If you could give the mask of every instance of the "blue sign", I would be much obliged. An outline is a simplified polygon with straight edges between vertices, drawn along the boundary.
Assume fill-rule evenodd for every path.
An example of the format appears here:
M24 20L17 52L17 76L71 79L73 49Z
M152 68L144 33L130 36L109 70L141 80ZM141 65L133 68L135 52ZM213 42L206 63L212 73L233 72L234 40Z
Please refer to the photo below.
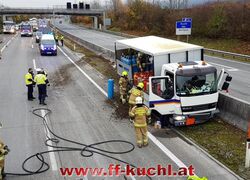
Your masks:
M190 29L192 25L192 23L187 21L188 22L178 21L176 23L176 28L179 29L185 28Z
M182 21L188 22L192 22L192 18L182 18Z

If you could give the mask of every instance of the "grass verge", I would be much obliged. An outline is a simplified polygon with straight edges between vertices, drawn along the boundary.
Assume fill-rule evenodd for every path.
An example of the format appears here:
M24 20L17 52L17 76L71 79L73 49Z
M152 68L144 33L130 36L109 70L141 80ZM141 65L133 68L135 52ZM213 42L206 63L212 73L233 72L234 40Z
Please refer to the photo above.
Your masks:
M214 118L214 119L203 124L197 125L196 126L182 127L176 128L184 135L195 142L204 149L211 155L232 170L237 174L246 179L250 179L250 169L247 169L244 167L245 163L245 159L246 137L246 133L239 129L229 124L218 118Z

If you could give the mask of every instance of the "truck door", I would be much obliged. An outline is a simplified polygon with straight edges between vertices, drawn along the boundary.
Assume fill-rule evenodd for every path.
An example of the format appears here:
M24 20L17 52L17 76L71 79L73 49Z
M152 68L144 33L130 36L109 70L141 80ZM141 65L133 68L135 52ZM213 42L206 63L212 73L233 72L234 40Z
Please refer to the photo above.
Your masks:
M174 86L174 82L172 82L169 76L155 76L149 78L149 107L156 110L157 111L161 114L164 115L169 114L173 114L175 113L176 105L179 106L180 106L180 100L173 98L175 97Z

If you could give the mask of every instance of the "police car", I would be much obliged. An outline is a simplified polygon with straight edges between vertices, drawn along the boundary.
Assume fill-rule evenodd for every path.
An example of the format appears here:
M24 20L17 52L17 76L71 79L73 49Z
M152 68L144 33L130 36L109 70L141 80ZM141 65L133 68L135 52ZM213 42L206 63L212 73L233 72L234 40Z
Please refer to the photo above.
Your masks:
M55 40L53 35L51 34L46 34L42 35L39 46L41 56L42 55L52 55L56 56L57 54L57 48Z

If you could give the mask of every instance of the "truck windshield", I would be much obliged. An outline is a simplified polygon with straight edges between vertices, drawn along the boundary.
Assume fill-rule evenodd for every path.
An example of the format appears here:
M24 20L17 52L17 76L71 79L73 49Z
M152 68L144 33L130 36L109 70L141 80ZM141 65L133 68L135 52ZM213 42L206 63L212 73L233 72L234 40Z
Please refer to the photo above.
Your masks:
M186 75L178 75L177 73L176 80L176 92L178 96L191 96L207 94L211 94L217 92L217 87L216 74L217 76L216 70L213 72L207 72L190 74L185 76Z

